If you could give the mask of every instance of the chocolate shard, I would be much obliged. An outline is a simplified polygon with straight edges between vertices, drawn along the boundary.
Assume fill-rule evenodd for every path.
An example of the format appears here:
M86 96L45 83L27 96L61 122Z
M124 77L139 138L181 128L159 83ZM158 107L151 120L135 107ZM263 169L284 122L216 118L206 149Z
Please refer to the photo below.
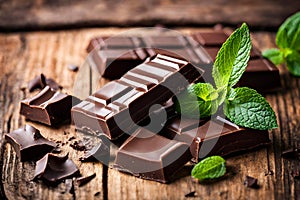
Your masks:
M125 142L119 149L117 153L115 162L114 167L119 170L123 172L129 173L140 178L166 183L174 179L176 172L182 168L191 158L189 147L186 143L167 139L143 128L139 128L130 138L128 138Z
M49 125L54 125L70 119L70 112L72 105L78 104L80 100L75 97L56 91L54 91L47 85L42 91L33 97L21 101L21 105L20 114L25 116L27 120L35 121Z
M179 116L170 120L169 121L165 128L160 134L161 134L168 138L188 143L190 146L191 153L193 157L193 161L196 162L205 157L212 155L218 155L223 156L232 154L264 146L270 143L268 131L257 130L240 127L233 123L219 116L215 117L210 120L198 120L186 118Z
M185 88L189 84L199 79L203 72L186 61L171 57L167 55L159 55L127 72L121 79L115 81L109 82L88 98L72 108L72 121L76 128L81 130L87 127L97 133L104 133L109 139L116 139L125 132L130 132L137 127L137 124L147 117L151 107L156 104L162 104Z
M288 149L282 152L281 156L286 159L300 159L300 153L299 149L295 148L290 148L292 149Z
M80 158L80 161L85 162L100 162L103 164L107 165L109 164L110 154L110 143L107 139L102 137L102 139L100 139L100 142L90 150L85 153L83 157Z
M63 87L57 83L54 79L50 78L47 78L46 81L46 85L47 85L53 90L58 91L56 90L61 90Z
M246 176L244 183L246 187L257 189L259 188L259 186L257 182L259 181L257 179L250 176Z
M46 79L44 75L42 74L41 74L37 76L31 80L28 84L28 88L29 92L33 92L36 89L43 89L46 85Z
M41 158L46 154L53 150L56 146L56 144L55 143L48 140L42 136L39 130L34 127L29 125L25 125L24 127L7 134L5 134L5 140L12 145L17 155L21 161L21 162L28 161L35 161Z
M192 191L186 194L185 195L186 198L193 197L197 197L198 196L196 192L197 191Z
M90 175L85 177L80 177L76 179L76 181L79 187L83 186L89 182L96 177L96 173L94 173Z
M55 185L68 178L70 178L78 175L79 174L79 170L72 160L68 159L68 153L66 156L60 157L50 153L48 153L41 159L36 162L36 166L35 170L34 179L41 179L46 183L51 185Z

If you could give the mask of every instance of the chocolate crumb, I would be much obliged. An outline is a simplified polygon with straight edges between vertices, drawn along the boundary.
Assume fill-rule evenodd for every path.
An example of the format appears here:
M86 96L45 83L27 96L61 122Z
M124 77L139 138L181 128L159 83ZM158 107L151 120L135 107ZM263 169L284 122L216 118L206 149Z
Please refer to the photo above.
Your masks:
M78 70L78 66L73 64L70 64L67 66L70 71L77 72Z
M99 190L98 192L95 193L94 196L99 196L100 194Z
M75 139L77 139L73 136L69 138L68 141L70 141Z
M259 185L257 184L258 180L257 179L250 176L246 176L244 183L245 186L246 184L246 187L258 189L256 188L259 188Z
M188 197L186 198L191 197L197 197L198 196L196 192L197 191L192 191L190 192L186 194L185 193L185 197Z
M90 175L89 176L77 178L76 181L79 187L83 186L89 182L96 177L96 173L94 173Z
M86 148L83 142L80 140L81 141L76 141L72 144L70 144L71 147L76 150L81 151L85 151L86 149Z

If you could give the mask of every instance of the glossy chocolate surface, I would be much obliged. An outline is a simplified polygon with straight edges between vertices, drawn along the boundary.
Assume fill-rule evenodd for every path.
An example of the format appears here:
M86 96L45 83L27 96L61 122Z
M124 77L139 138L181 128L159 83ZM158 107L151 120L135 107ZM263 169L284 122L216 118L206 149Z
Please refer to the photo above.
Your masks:
M20 114L25 116L27 120L35 121L49 125L54 125L58 123L62 122L66 120L70 120L70 113L71 107L79 102L79 99L63 93L57 91L53 91L48 85L43 90L36 95L30 98L21 101L21 105Z
M233 123L219 116L216 117L209 120L202 120L198 121L193 119L186 118L178 116L178 117L171 119L166 126L165 130L161 134L171 139L185 142L190 144L190 149L193 156L193 161L198 162L202 158L213 155L218 155L223 156L233 154L235 153L252 149L269 144L270 142L268 131L257 130L240 127Z
M5 140L12 145L17 155L21 161L22 162L26 161L37 160L41 158L47 153L51 152L56 146L56 144L55 143L48 140L41 135L40 131L35 128L34 127L29 125L25 125L25 126L10 133L6 134L5 135Z
M68 159L68 153L67 155L62 157L49 153L48 153L41 159L36 162L36 165L34 177L36 179L41 179L47 183L47 184L54 185L60 182L65 179L75 176L79 174L79 170L75 164L72 160Z
M170 181L174 178L174 174L184 166L191 158L189 147L186 143L168 139L158 135L146 129L140 128L121 146L117 153L114 167L121 171L125 172L144 179L152 180L165 183Z
M109 82L88 98L72 108L72 119L77 129L81 130L87 127L97 133L104 133L109 139L116 139L125 132L133 130L139 122L146 118L152 105L157 104L163 104L174 95L185 89L188 84L195 81L201 77L202 71L192 65L186 61L181 60L168 56L159 54L149 61L142 64L129 71L121 78L115 81Z

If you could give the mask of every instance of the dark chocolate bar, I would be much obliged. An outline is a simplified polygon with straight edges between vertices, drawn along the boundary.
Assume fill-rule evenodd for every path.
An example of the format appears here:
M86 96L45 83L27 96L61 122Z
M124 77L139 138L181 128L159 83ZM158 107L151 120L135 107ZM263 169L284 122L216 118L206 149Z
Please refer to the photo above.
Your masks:
M33 97L26 99L21 101L21 105L20 114L25 116L27 120L35 121L49 125L53 125L70 119L70 112L72 105L79 103L79 99L63 93L57 91L53 91L48 85L42 91Z
M72 160L68 159L68 153L66 156L60 157L50 153L48 153L41 159L36 162L36 166L35 170L34 179L41 179L50 185L55 185L62 181L62 180L75 176L79 174L79 170L75 164Z
M56 144L55 143L48 140L41 135L40 131L35 128L34 127L29 125L25 125L24 127L7 134L5 134L5 140L12 145L17 155L21 161L21 162L28 161L32 160L35 161L41 158L47 153L51 152L56 146Z
M181 141L188 143L190 146L191 153L193 157L193 161L197 162L201 159L207 156L216 155L224 156L243 151L252 149L269 144L270 142L269 136L267 130L263 131L240 127L233 123L219 116L216 117L209 120L196 120L178 116L168 121L168 125L166 125L165 130L159 133L170 139Z
M152 36L138 37L132 36L124 37L100 37L92 39L88 47L88 52L92 52L89 56L89 62L93 67L97 68L102 76L109 79L116 79L121 77L129 70L144 61L148 57L152 57L159 53L163 54L167 53L172 56L180 59L184 59L205 70L203 78L204 82L212 82L211 72L214 61L219 50L230 34L222 30L217 31L204 31L195 33L190 36L179 35L175 36ZM254 46L251 51L249 64L238 85L241 86L247 86L257 90L260 92L270 92L278 90L281 86L279 72L275 65L262 58L260 51Z
M115 139L125 132L133 130L139 122L146 118L152 105L157 104L162 104L175 95L186 88L189 83L193 82L201 77L202 71L192 65L186 61L181 60L165 55L158 55L149 61L142 64L129 71L120 79L115 81L109 82L88 98L72 108L72 119L77 129L81 130L88 128L97 134L103 133L111 139Z
M191 158L189 147L186 143L168 139L158 135L143 128L140 128L121 146L117 153L114 167L119 170L124 172L129 173L140 178L157 181L164 183L168 182L174 179L174 174L180 170Z
M200 67L203 65L211 65L212 62L207 53L189 36L159 36L137 37L122 37L100 37L92 39L87 49L90 54L88 58L88 61L92 67L96 68L103 77L110 79L117 79L121 77L129 70L145 61L149 57L153 57L158 54L167 54L173 57L186 60Z

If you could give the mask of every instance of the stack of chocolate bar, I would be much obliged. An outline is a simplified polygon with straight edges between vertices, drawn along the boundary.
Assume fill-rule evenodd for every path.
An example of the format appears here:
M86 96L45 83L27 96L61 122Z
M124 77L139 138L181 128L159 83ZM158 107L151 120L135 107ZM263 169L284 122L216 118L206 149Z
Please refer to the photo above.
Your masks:
M211 79L210 74L215 57L223 42L227 39L228 35L222 31L196 33L190 36L113 37L100 37L92 39L88 47L89 55L89 62L92 67L96 67L102 76L112 80L79 104L72 108L72 121L77 129L98 135L104 134L113 143L125 135L126 140L119 145L115 160L114 167L121 171L126 172L138 177L165 183L174 179L174 175L179 170L189 161L197 162L204 157L211 155L219 155L223 156L263 146L270 143L268 132L240 127L218 115L213 116L209 119L203 120L190 119L176 114L171 98L181 92L189 83ZM262 58L258 49L253 47L249 64L245 73L238 84L242 86L249 86L264 92L269 92L280 88L280 82L279 71L273 64ZM153 109L157 104L162 105L158 108Z

